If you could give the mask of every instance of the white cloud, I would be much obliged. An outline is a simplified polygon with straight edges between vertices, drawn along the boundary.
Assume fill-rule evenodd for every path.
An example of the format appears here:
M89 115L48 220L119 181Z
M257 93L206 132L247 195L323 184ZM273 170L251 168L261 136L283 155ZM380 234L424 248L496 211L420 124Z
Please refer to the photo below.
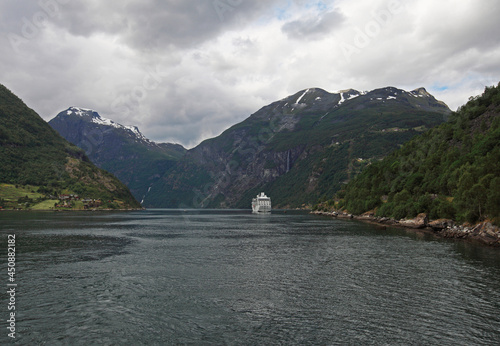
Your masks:
M264 105L310 87L319 87L329 90L352 88L366 90L390 85L410 89L423 86L454 109L482 90L479 86L495 84L500 80L500 25L497 19L500 3L494 0L484 0L479 7L475 1L384 0L288 1L158 1L127 0L118 8L101 1L71 2L60 0L44 0L42 6L24 0L0 3L0 82L12 90L47 120L71 105L92 108L120 123L137 125L151 139L178 142L191 147L244 119Z

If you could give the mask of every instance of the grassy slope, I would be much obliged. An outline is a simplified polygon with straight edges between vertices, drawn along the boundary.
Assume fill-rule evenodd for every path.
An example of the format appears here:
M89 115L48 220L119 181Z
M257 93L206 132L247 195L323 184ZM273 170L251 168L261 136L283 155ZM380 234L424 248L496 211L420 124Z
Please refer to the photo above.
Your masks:
M0 184L0 196L5 199L10 201L11 200L17 200L22 197L26 197L34 199L38 198L43 197L43 194L37 193L38 187L34 186L20 186L16 187L15 185L9 184Z

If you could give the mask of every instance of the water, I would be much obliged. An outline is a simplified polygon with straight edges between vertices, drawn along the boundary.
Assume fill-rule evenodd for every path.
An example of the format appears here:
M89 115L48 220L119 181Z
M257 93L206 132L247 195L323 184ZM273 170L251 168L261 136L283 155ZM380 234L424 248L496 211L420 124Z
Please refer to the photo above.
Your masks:
M299 213L277 211L270 215L253 215L246 211L190 211L153 210L123 213L0 213L2 248L7 249L7 234L16 234L16 283L16 343L24 345L42 344L51 345L295 345L395 344L488 345L500 343L500 251L466 243L437 240L428 235L394 229L381 230L374 226L354 221L335 220ZM4 294L0 309L1 321L8 319L7 298ZM5 263L0 283L6 286L8 277ZM4 321L0 343L9 341Z

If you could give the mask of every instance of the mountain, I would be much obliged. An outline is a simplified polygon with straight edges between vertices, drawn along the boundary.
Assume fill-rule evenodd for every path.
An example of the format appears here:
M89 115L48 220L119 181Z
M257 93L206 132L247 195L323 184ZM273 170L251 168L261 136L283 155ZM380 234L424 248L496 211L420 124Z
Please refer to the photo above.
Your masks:
M35 195L40 203L52 196L56 204L58 195L79 195L94 200L100 200L105 207L135 208L140 207L139 203L135 200L128 189L119 180L109 173L99 169L92 164L81 149L69 143L48 125L44 120L4 86L0 85L0 190L1 204L5 204L9 199L3 192L7 191L14 194L24 191L29 185L29 193ZM26 203L31 199L26 195Z
M49 125L66 139L84 150L92 162L99 167L111 172L127 185L133 194L139 201L143 200L149 189L161 176L168 169L185 154L186 149L179 145L165 143L159 144L149 140L134 126L124 126L113 121L102 117L94 110L73 107L59 113L56 117L49 121Z
M471 98L468 103L451 115L448 122L414 138L382 161L374 163L349 183L339 197L344 199L339 206L347 209L350 213L359 214L375 209L377 215L393 217L398 219L415 216L420 213L426 213L432 219L443 218L472 223L489 219L500 225L500 84L495 87L488 87L480 97Z
M331 93L318 88L304 90L264 107L240 123L233 126L217 137L205 141L189 151L163 175L161 179L153 184L146 200L149 204L161 207L207 207L222 208L233 207L248 208L252 197L263 190L273 199L273 207L297 207L315 202L322 196L331 196L364 167L380 159L416 135L443 122L451 112L445 104L437 100L423 88L407 92L393 87L388 87L366 92L362 92L352 89Z

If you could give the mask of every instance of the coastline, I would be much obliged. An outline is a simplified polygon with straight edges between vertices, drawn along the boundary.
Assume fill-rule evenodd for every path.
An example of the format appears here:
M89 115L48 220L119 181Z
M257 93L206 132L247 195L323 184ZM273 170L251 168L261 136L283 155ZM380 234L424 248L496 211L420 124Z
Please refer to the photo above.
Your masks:
M135 211L146 210L146 208L120 208L118 209L0 209L0 213L3 212L99 212L106 211L104 212L115 211Z
M452 220L447 219L429 220L426 214L420 214L413 219L396 220L392 218L384 217L378 217L371 213L367 213L360 215L355 215L334 211L330 212L326 211L311 211L311 214L343 219L353 219L386 227L399 227L411 230L428 232L438 237L448 239L457 239L479 243L487 246L500 248L500 227L495 226L488 222L482 222L475 225L464 224L460 225Z

